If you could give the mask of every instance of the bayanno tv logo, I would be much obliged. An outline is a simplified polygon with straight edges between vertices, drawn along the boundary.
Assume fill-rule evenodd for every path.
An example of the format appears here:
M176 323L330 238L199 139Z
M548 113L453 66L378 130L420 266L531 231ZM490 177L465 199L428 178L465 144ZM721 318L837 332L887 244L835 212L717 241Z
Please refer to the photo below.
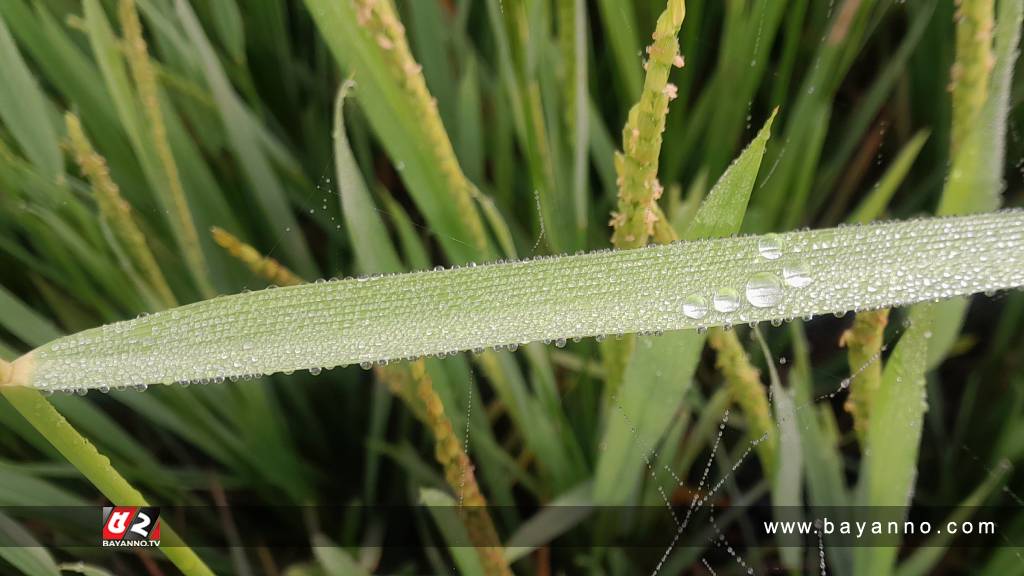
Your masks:
M159 507L116 506L103 508L102 538L101 545L105 547L158 547L160 543L160 530Z

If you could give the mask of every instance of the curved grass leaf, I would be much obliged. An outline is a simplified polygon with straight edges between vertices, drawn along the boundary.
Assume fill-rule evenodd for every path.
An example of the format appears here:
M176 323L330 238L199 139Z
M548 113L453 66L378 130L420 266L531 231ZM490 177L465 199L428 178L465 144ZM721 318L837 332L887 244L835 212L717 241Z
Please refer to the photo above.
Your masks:
M59 576L60 572L51 554L22 526L7 516L0 513L0 557L23 574L27 576Z
M411 60L404 36L391 38L378 29L375 36L366 24L380 24L372 7L373 3L345 1L306 0L306 5L333 54L348 72L356 74L360 89L365 96L361 101L368 120L395 164L429 227L439 233L438 239L451 261L467 262L492 253L483 232L482 222L471 202L471 185L462 174L438 113L431 103L417 63ZM398 31L401 25L393 20L393 8L380 3L377 9L386 13L389 33Z
M885 368L882 385L876 397L866 436L867 448L862 466L862 477L858 488L861 506L908 507L912 500L917 471L916 465L923 423L922 418L925 408L925 376L928 342L932 335L934 308L929 305L913 307L910 317L911 324L897 345ZM899 536L884 536L891 546L858 547L854 554L855 575L875 575L890 574L898 552Z
M28 159L49 178L54 179L63 174L64 168L56 130L48 115L47 107L48 102L41 89L22 58L4 21L0 18L0 66L4 71L4 80L0 85L0 118L12 133Z
M679 243L627 251L605 252L303 285L221 297L85 331L48 343L2 369L1 382L47 389L111 388L162 382L217 380L236 376L402 359L550 339L683 329L792 318L837 311L890 307L1024 285L1024 212L1015 210L998 213L796 232L766 237L743 237ZM723 312L711 306L715 294L720 302L735 299L736 311ZM767 243L780 248L776 258L762 256Z

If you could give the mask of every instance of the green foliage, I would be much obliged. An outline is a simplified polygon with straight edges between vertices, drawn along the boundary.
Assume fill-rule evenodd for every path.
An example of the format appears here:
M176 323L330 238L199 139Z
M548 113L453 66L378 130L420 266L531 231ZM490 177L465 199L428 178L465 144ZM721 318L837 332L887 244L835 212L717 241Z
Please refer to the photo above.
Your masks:
M764 536L742 509L746 503L800 504L805 518L830 505L934 503L953 506L949 519L968 520L977 506L1010 503L1022 480L1003 464L1024 456L1024 390L1019 363L1024 300L1019 293L948 299L1022 284L1021 212L981 214L1022 201L1021 0L718 2L682 0L553 0L3 0L0 11L0 379L97 391L83 397L5 388L0 412L0 505L75 506L102 502L201 505L222 489L228 504L388 503L416 506L400 526L357 507L341 516L312 513L287 529L306 534L311 550L268 551L281 574L488 572L459 519L458 499L418 410L387 374L410 374L405 362L372 371L324 367L443 353L422 363L453 433L445 446L462 443L514 573L651 573L664 551L617 548L620 541L675 542L659 574L735 570L736 562L713 544L717 529L757 574L781 565L793 573L818 573L818 549ZM168 547L157 553L112 556L93 551L95 527L21 514L2 519L1 569L31 574L172 571L246 574L270 566L263 550ZM893 539L885 548L843 548L833 536L822 540L829 574L1016 573L1021 565L1014 548L966 549L944 534L915 549ZM924 303L893 312L876 359L859 375L837 342L852 320L831 313ZM801 267L812 281L766 309L748 305L747 281ZM854 432L841 382L880 374L866 431ZM716 506L716 524L673 525L666 504ZM196 511L188 532L219 539L225 532L221 510ZM1013 503L998 518L1005 542L1024 542L1024 517ZM738 290L742 307L729 314L709 309L723 287ZM655 506L616 523L597 505ZM613 211L632 218L613 244L637 249L610 253ZM378 544L399 531L421 549L417 555ZM738 402L729 370L742 369L752 402ZM268 284L395 273L262 291ZM205 382L206 386L152 386L143 394L124 388L159 381ZM258 521L240 537L272 540L274 529ZM728 325L710 354L700 329ZM682 313L694 296L710 310L698 319ZM789 320L786 329L762 323L753 342L747 323ZM760 245L778 243L781 257L764 258ZM832 228L884 218L908 222ZM913 220L932 212L964 219Z

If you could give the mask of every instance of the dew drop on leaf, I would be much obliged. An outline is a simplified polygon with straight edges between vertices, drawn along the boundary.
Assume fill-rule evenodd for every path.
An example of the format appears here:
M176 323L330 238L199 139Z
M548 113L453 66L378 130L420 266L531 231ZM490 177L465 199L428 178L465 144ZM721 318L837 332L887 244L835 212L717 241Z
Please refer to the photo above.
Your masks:
M685 316L692 319L700 319L706 316L708 312L708 308L706 300L702 297L693 293L692 295L686 297L682 305L682 311Z
M712 300L712 305L717 312L728 313L736 311L740 305L740 298L739 294L735 289L729 288L725 288L716 292Z
M783 267L783 280L787 286L798 288L802 288L811 284L813 280L805 263L801 262L796 262Z
M773 234L768 234L759 239L758 244L758 251L761 256L769 260L775 260L781 257L782 253L782 246L781 241L777 235Z
M754 275L748 280L745 291L746 297L750 304L757 308L769 308L775 306L781 301L783 293L782 285L777 276L768 272L762 272Z

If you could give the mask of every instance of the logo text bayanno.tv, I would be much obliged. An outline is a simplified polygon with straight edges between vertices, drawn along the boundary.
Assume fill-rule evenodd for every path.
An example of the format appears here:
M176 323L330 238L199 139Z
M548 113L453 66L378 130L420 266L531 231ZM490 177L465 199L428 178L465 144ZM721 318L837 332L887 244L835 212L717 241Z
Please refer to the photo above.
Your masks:
M153 507L123 506L111 506L103 508L102 536L101 545L105 547L156 547L160 545L160 527L159 508Z

